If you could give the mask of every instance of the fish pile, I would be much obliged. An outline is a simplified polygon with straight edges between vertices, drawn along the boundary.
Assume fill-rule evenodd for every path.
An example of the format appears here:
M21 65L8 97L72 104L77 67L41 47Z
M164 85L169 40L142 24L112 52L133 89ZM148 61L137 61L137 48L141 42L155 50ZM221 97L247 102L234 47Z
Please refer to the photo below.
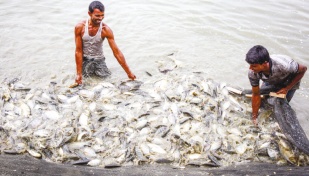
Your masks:
M81 164L106 168L133 165L163 163L167 163L176 168L183 168L188 165L216 167L255 161L282 164L309 165L309 157L296 149L287 139L274 119L272 109L262 109L259 118L259 127L255 127L251 120L251 107L250 100L245 97L234 95L228 91L226 83L220 83L205 77L203 73L180 74L177 65L165 69L161 66L166 62L161 60L158 74L153 75L147 72L149 78L144 81L125 81L101 80L94 84L86 84L73 89L63 86L58 86L58 82L52 82L44 88L30 88L17 79L3 81L0 88L0 105L1 109L0 124L0 152L8 154L29 154L34 157L43 159L50 162L59 163Z

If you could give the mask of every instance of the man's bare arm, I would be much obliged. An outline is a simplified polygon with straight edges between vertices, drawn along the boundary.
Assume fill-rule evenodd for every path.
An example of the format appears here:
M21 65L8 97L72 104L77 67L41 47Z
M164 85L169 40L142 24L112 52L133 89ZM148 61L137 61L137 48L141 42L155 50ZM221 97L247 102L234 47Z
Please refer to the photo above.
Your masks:
M75 82L79 84L82 84L82 70L83 58L82 41L82 32L84 24L82 23L80 23L76 25L75 30L75 43L76 47L75 52L76 70L77 74Z
M287 94L288 91L301 80L307 70L307 67L303 65L299 64L298 66L298 70L295 77L293 79L290 84L286 86L287 87L281 89L277 92L275 93L280 94Z
M136 77L131 71L129 67L126 62L125 58L123 54L118 47L114 39L114 36L111 29L107 26L105 25L103 28L102 33L102 37L106 37L108 41L109 45L112 50L114 55L118 62L122 67L127 74L130 79L134 80Z
M252 119L254 124L257 125L257 121L256 120L258 116L258 112L261 104L260 89L259 86L254 86L256 87L252 87Z

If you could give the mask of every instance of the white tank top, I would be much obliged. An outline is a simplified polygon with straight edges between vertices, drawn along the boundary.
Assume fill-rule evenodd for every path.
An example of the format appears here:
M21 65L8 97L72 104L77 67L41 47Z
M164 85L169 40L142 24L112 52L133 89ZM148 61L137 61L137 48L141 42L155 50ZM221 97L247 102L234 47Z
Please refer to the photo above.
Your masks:
M104 58L103 47L103 39L101 38L102 26L103 20L100 24L98 31L95 36L91 36L89 35L88 26L88 20L87 18L85 26L85 30L84 34L82 38L83 44L83 56L89 58L89 59L93 58L97 59L100 58Z

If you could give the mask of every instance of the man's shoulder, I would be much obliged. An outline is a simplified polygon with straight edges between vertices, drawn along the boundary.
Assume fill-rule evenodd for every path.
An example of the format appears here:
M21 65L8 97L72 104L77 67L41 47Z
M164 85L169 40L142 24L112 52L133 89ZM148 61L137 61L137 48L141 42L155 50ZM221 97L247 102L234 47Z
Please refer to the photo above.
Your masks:
M271 57L270 58L273 60L294 60L292 58L286 55L280 54L274 54L269 56Z
M111 30L111 29L107 24L102 22L102 29L105 30Z
M113 37L113 33L111 29L107 24L103 23L102 24L102 37Z
M280 74L286 73L295 72L298 70L298 64L295 60L290 57L286 55L271 55L272 63L272 68L273 72L278 72Z
M290 57L286 55L283 55L278 54L274 55L271 55L270 57L273 63L273 65L286 65L286 66L296 63L296 61Z
M82 20L84 21L80 21L80 22L76 24L75 28L83 28L85 26L86 20Z

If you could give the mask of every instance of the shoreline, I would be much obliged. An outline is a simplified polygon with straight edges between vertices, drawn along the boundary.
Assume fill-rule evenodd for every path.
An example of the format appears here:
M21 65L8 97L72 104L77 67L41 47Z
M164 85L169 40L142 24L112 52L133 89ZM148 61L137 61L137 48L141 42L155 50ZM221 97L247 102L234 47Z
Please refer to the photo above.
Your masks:
M183 169L173 169L169 164L148 164L136 166L126 166L114 168L105 168L85 166L80 166L65 164L50 163L43 160L34 158L28 155L16 155L0 154L0 176L13 175L72 175L76 176L81 175L115 175L119 176L142 175L162 175L166 176L185 175L192 175L196 176L203 175L299 175L308 175L309 171L309 166L303 166L301 167L289 165L281 166L268 163L247 163L239 165L233 165L225 167L220 167L216 168L212 167L200 167L188 166Z

